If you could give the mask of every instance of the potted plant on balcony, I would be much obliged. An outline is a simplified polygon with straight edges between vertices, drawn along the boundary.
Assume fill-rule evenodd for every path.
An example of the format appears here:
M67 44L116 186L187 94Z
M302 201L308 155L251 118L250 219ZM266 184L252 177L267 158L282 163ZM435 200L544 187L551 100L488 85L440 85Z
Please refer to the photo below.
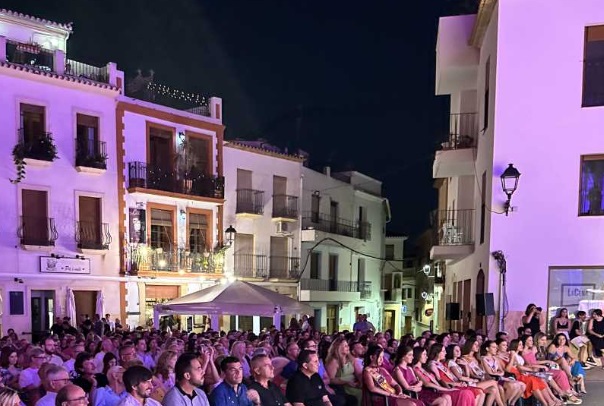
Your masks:
M177 172L177 176L182 184L182 189L185 194L187 194L191 192L195 175L198 171L198 165L200 161L197 152L186 137L184 133L179 133L179 144L175 158L175 164Z
M16 184L22 181L25 177L26 158L51 162L58 158L57 149L52 136L50 133L43 133L42 135L36 136L33 140L25 141L22 137L12 150L13 160L16 167L17 177L14 179L10 179L11 183Z

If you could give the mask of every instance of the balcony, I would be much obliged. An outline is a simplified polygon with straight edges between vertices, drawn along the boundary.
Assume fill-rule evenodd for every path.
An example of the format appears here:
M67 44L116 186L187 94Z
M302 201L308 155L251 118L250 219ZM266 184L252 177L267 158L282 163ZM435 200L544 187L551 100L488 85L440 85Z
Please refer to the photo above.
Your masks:
M269 267L269 277L279 279L299 279L300 273L300 257L274 256L270 256Z
M325 280L321 279L300 279L300 301L322 302L348 302L361 300L360 299L361 294L359 288L359 283L355 281Z
M266 255L261 255L240 253L236 253L234 256L234 277L253 278L260 278L264 279L268 277L268 266L267 268L268 258Z
M282 195L273 195L273 204L272 217L274 220L285 221L293 221L297 220L298 216L298 196Z
M106 142L81 136L76 139L76 158L75 162L76 168L79 172L104 173L107 167L107 153Z
M472 208L465 210L438 210L432 213L433 239L433 245L430 252L430 258L433 260L457 260L466 257L474 252L474 218L475 212Z
M237 189L236 214L242 217L259 217L263 215L264 207L264 192L259 190L247 189Z
M202 198L201 200L213 199L222 200L224 197L224 177L202 174L191 174L185 175L171 169L165 169L158 166L141 162L129 162L128 167L129 193L157 191L161 194L168 195L174 197L191 198L192 196ZM183 196L175 196L172 194L179 194Z
M129 246L130 275L143 274L153 272L161 272L172 273L180 275L193 274L222 274L224 265L224 253L207 251L201 252L193 252L185 248L171 247L166 249L143 246Z
M97 67L73 60L67 59L66 62L64 74L68 76L104 83L109 83L109 75L108 71L107 66L101 67Z
M370 230L371 230L370 224L366 222L357 222L316 212L304 212L302 218L302 227L307 230L312 229L328 233L359 239L367 240L371 238Z
M112 237L109 231L109 225L106 223L100 223L92 221L77 221L75 239L77 243L77 247L83 252L88 250L93 251L99 251L108 250L112 239Z
M54 59L55 57L53 52L42 48L36 44L29 44L6 40L6 61L15 64L27 66L30 68L47 72L54 72Z
M36 216L21 216L20 223L17 233L20 240L20 243L24 248L29 247L54 247L55 242L58 238L58 233L56 228L54 219L52 218Z
M442 150L436 152L435 159L433 165L433 178L444 178L462 176L474 176L474 171L475 149L478 136L478 113L450 114L450 127L447 140L441 144Z
M39 166L46 166L57 157L57 151L51 132L45 132L27 131L23 128L18 130L19 142L13 151L13 155L17 149L17 154L25 159L45 162L48 164L38 165Z

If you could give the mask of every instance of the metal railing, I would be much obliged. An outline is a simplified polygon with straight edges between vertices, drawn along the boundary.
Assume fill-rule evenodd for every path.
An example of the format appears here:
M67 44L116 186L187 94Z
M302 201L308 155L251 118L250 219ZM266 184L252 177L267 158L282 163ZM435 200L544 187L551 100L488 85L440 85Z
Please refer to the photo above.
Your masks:
M260 215L263 214L264 206L264 192L259 190L247 189L237 189L236 213L241 213L256 214Z
M268 278L267 255L261 255L241 253L234 253L234 275L237 277L264 278Z
M128 167L129 183L129 187L138 187L196 196L224 199L224 177L220 176L216 176L199 173L182 174L170 168L166 169L156 165L149 164L142 162L129 162Z
M7 40L6 45L6 58L8 62L25 66L42 71L50 72L54 71L54 55L52 51L41 48L38 44L28 44Z
M334 234L356 238L360 238L360 229L359 224L353 221L316 212L304 212L302 218L302 227L307 228L312 227L317 230Z
M37 216L21 216L20 223L17 233L18 236L22 245L45 246L55 246L55 241L59 238L54 219L52 218Z
M351 292L359 292L359 283L355 281L323 280L324 279L300 279L300 290L323 291Z
M48 161L53 161L56 156L56 148L51 132L39 132L27 131L22 127L18 132L19 141L23 149L23 156L26 158Z
M364 281L366 282L359 282L359 286L360 296L361 299L367 299L371 298L372 292L372 282Z
M67 58L66 62L64 74L70 76L94 81L104 83L109 83L109 76L107 66L101 67L97 67L73 60Z
M273 195L273 209L272 218L287 218L296 219L298 216L298 197L289 195Z
M81 135L76 138L76 166L81 166L100 169L107 169L107 153L106 142L91 138Z
M142 245L140 246L130 246L129 253L130 272L135 274L141 271L149 271L176 272L180 274L189 273L203 273L214 274L223 272L224 262L224 253L207 251L201 252L193 252L185 248L171 247L165 249L161 248L154 248Z
M300 257L274 256L270 256L269 271L270 278L291 279L298 279L300 275Z
M109 246L112 240L112 237L109 231L109 227L108 223L101 223L90 221L76 221L76 231L75 238L78 248L82 249L105 250L109 249Z
M473 226L475 209L466 209L464 210L437 210L433 212L431 221L433 233L433 243L436 245L446 246L457 245L468 245L474 243L474 228Z
M448 140L442 143L442 150L450 150L472 148L476 146L476 141L478 137L478 113L458 113L454 114L450 114L450 127L449 129Z

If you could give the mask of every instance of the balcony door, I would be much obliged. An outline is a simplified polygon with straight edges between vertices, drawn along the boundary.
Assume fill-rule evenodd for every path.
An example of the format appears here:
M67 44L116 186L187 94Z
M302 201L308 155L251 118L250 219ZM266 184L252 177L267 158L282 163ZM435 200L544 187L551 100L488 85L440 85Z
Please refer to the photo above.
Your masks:
M149 163L152 167L166 171L171 171L173 167L173 160L172 155L173 151L172 136L172 131L151 127L149 130Z
M48 245L49 240L47 196L47 191L22 189L22 243L26 245L35 245L44 246Z
M235 268L234 271L236 276L251 277L255 277L254 254L254 235L250 234L236 233L235 238L234 264Z
M98 117L90 116L82 114L77 114L77 153L82 156L87 157L95 157L100 154L99 147L99 134L98 130L99 126L99 121Z
M330 232L335 233L337 233L339 210L339 206L338 202L332 200L330 203Z
M270 257L271 277L287 278L289 276L288 255L288 241L287 237L279 237L271 236L270 241Z
M21 126L23 139L26 144L31 142L36 138L40 137L45 131L45 108L42 106L38 106L21 103L20 105L21 119Z
M329 274L329 291L337 291L338 269L338 254L329 254L329 266L328 270Z
M101 226L102 217L101 216L101 199L99 198L84 196L80 196L78 204L79 212L79 222L78 226L79 230L81 248L89 248L93 249L102 245Z
M174 231L173 216L174 212L169 210L155 209L151 209L150 212L151 217L150 236L150 246L155 249L160 248L166 251L170 251L173 245Z
M188 222L188 240L189 250L193 253L202 253L205 251L210 249L210 242L208 238L208 219L207 215L199 213L189 213Z
M212 146L211 141L209 138L201 136L195 137L191 135L188 139L193 156L191 172L208 176L213 175L211 156Z
M339 330L339 305L326 305L326 315L327 333L332 334Z

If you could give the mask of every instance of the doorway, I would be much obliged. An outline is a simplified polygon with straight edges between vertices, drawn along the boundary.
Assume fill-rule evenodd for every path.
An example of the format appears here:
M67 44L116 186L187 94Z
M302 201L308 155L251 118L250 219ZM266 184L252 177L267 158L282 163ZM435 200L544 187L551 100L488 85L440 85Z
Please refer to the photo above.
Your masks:
M48 290L31 290L31 315L32 337L32 342L35 343L42 339L49 331L50 327L54 320L55 292Z
M339 330L339 316L338 305L327 305L326 309L327 329L327 334L332 334Z
M384 310L384 331L389 329L393 331L394 332L394 336L397 337L399 333L400 332L395 329L395 310Z
M75 327L79 326L85 319L87 314L92 320L96 310L96 299L97 291L73 291L75 301L76 317L77 321L73 321ZM104 317L104 315L100 315L100 317Z

